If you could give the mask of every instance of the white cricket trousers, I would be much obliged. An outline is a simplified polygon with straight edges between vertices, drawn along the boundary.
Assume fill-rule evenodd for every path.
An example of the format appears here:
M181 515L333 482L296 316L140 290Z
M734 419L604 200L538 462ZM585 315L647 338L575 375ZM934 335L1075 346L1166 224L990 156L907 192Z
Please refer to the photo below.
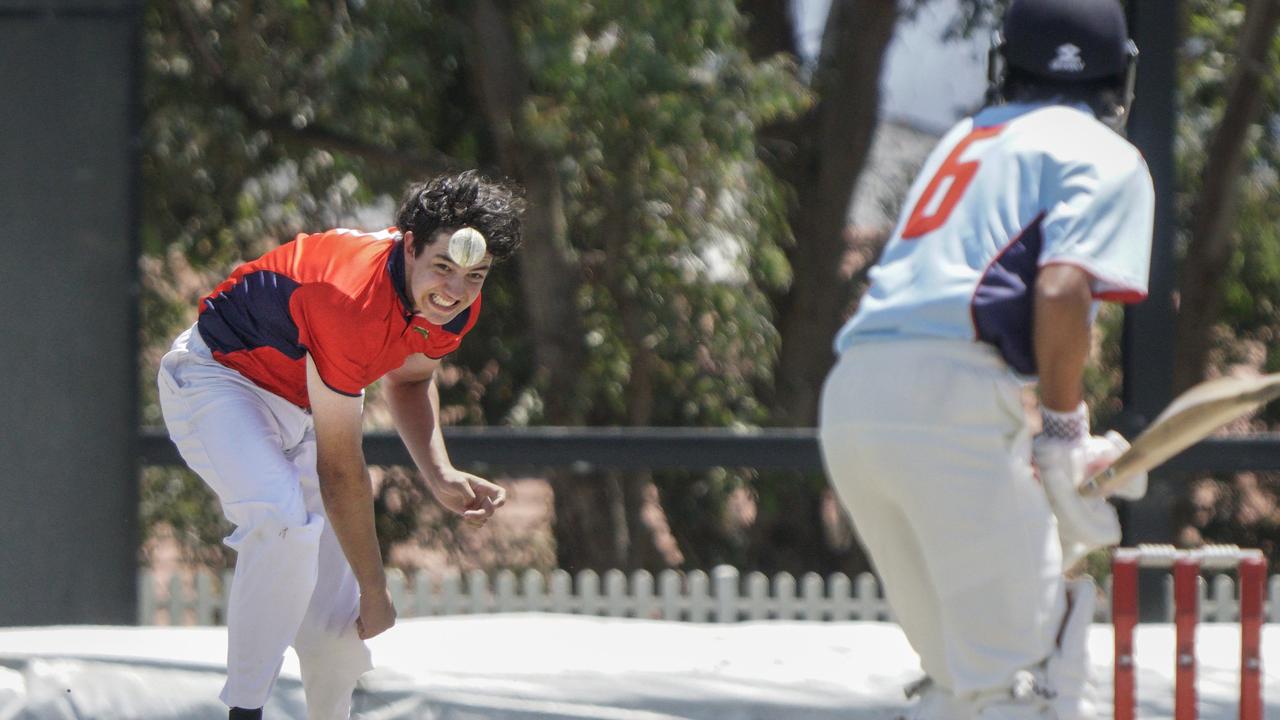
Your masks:
M1009 688L1017 671L1030 668L1050 657L1067 607L1055 518L1031 467L1031 435L1021 403L1021 385L996 352L986 344L941 340L899 340L863 343L846 350L826 380L821 400L820 441L828 474L884 584L887 600L922 664L924 672L959 697Z
M194 326L179 336L162 360L158 380L160 401L168 432L186 462L217 494L225 515L236 527L225 542L238 553L228 609L228 678L220 697L228 706L250 708L264 707L276 680L287 648L292 644L299 659L310 720L346 720L350 714L352 692L360 675L372 668L370 653L353 625L358 614L358 585L324 513L318 485L314 430L310 414L215 361Z

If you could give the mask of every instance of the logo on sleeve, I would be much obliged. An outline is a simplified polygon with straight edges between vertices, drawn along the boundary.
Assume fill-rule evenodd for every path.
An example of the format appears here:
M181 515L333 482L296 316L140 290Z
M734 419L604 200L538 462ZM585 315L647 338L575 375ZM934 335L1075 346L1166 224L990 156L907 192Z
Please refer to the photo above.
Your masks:
M1057 47L1056 56L1049 64L1049 69L1054 72L1069 73L1078 73L1084 70L1085 64L1080 55L1081 49L1073 44L1069 43Z

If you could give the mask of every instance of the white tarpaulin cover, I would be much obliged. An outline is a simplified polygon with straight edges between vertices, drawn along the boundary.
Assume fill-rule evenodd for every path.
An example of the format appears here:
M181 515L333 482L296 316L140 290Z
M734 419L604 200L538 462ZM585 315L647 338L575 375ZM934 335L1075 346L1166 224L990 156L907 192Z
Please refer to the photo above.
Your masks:
M895 624L869 622L761 622L717 625L559 615L519 614L407 619L371 642L377 669L365 676L357 693L355 717L365 720L536 720L592 718L603 720L887 720L906 704L900 688L918 677L916 660ZM109 627L0 628L0 720L223 720L227 712L217 699L225 669L225 628ZM1199 629L1200 717L1209 720L1234 719L1238 694L1239 630L1235 625L1205 624ZM1142 625L1136 635L1140 718L1172 717L1173 633L1169 625ZM271 720L306 718L296 660L290 654L265 715ZM1280 627L1264 628L1264 680L1268 716L1280 717ZM1110 715L1111 627L1094 625L1090 639L1103 716Z

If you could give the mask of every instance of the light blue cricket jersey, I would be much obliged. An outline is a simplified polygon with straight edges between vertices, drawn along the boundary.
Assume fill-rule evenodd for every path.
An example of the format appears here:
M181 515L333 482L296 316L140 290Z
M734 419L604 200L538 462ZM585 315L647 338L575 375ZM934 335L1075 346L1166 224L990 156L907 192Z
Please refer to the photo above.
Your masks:
M1138 150L1083 108L1051 104L1012 104L987 108L952 128L930 155L909 192L903 214L870 277L871 283L856 312L835 337L837 353L862 342L909 338L951 338L983 341L995 346L1013 370L1028 376L1036 374L1031 328L1035 278L1040 267L1057 263L1077 265L1090 273L1095 299L1133 303L1146 297L1155 198L1150 174Z

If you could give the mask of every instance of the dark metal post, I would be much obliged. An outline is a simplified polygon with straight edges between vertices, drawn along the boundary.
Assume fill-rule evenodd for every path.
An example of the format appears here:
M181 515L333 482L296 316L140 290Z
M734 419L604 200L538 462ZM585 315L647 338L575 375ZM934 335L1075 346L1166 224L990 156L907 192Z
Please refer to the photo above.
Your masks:
M139 115L141 0L7 0L0 8L0 239L0 380L4 385L0 423L0 625L136 622L137 525L138 505L136 382L137 144Z
M1175 133L1178 47L1181 39L1181 0L1132 0L1128 3L1130 30L1140 50L1136 101L1128 135L1145 157L1154 179L1156 196L1155 227L1148 300L1126 310L1123 340L1123 400L1125 409L1118 428L1129 437L1144 428L1171 400L1173 372L1175 265L1173 207L1175 184L1173 142ZM1147 497L1122 509L1125 545L1143 542L1171 542L1174 530L1171 516L1177 489L1171 486L1178 476L1165 472L1154 472ZM1140 611L1143 621L1160 621L1169 616L1158 573L1143 572Z

